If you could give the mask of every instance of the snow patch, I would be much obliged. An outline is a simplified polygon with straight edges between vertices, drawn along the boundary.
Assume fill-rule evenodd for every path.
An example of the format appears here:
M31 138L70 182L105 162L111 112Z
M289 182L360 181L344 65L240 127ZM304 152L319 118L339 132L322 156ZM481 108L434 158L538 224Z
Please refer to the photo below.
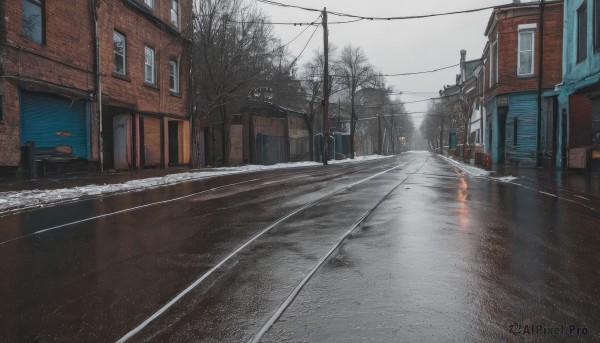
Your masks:
M447 161L453 164L464 172L471 176L480 177L489 176L491 172L480 168L469 165L464 164L447 157L442 155L438 155Z
M31 190L4 192L0 192L0 213L18 209L24 209L53 203L76 200L80 198L98 196L121 192L136 191L190 181L226 175L290 168L313 167L321 165L321 163L313 162L298 162L294 163L282 163L268 166L258 165L248 165L237 167L214 168L209 171L177 173L158 177L139 179L117 184L106 184L100 185L94 184L69 188L48 190ZM329 164L337 164L353 162L362 162L387 158L392 156L371 155L373 156L361 156L353 159L330 161Z
M497 181L507 183L511 182L518 179L517 177L511 176L506 176L504 177L491 177L491 179Z

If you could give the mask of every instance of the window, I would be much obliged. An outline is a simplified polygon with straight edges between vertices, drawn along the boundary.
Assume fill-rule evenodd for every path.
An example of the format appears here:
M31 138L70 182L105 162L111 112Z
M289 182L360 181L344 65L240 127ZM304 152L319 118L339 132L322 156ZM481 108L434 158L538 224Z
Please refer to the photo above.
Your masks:
M145 47L145 80L147 83L154 84L155 82L155 71L154 50L148 47Z
M594 47L597 51L598 50L600 49L600 0L594 0Z
M44 24L43 11L43 7L42 0L22 0L22 20L23 36L32 41L41 44L43 43L44 36L43 29Z
M126 40L125 36L115 31L113 35L114 47L114 72L121 75L126 75Z
M587 6L585 1L582 6L577 10L577 62L584 61L587 57Z
M171 16L171 23L175 25L175 26L179 26L179 1L177 0L171 0L171 8L170 12Z
M179 74L178 65L177 61L170 61L170 81L169 85L170 91L174 92L175 93L179 93Z
M518 44L518 76L530 75L534 74L534 30L527 30L525 31L519 31Z
M144 2L148 7L153 8L154 8L154 0L144 0Z
M3 115L4 114L3 111L3 104L2 99L3 101L2 95L0 95L0 122L2 122L4 118Z
M497 39L496 41L492 43L491 47L490 56L490 87L494 86L497 82L498 74L498 44Z

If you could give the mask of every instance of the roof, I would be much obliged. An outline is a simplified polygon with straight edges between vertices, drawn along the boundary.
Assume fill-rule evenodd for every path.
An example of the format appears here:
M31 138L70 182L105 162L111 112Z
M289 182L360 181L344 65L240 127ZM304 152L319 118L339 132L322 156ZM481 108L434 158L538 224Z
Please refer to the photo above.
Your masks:
M477 60L466 61L465 64L465 74L467 79L468 79L473 76L473 75L475 71L482 63L482 59L475 59Z
M498 12L504 11L515 10L521 10L534 8L538 8L542 2L538 1L532 1L534 2L514 3L508 4L495 7L489 18L484 34L486 36L488 36L495 26L497 22L497 16ZM546 6L560 3L561 5L565 0L546 0L545 2Z

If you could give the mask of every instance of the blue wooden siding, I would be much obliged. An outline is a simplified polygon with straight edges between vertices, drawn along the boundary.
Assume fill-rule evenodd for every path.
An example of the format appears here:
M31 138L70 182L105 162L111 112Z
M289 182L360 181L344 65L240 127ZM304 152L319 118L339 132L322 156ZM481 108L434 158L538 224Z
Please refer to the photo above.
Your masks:
M21 116L20 123L20 143L24 144L28 141L35 141L37 147L49 148L63 145L71 147L75 157L90 159L90 153L87 107L85 101L68 99L45 94L20 91Z
M488 101L485 105L485 109L486 115L490 120L486 119L485 126L484 130L486 130L485 134L484 149L485 152L491 154L493 163L497 165L499 158L498 151L499 147L498 140L498 122L497 117L496 98L494 97Z
M509 95L509 109L506 122L506 143L505 147L506 155L506 163L509 163L511 159L518 159L521 164L536 164L537 132L537 96L535 92L521 93ZM514 133L515 117L517 125L517 139L515 146Z

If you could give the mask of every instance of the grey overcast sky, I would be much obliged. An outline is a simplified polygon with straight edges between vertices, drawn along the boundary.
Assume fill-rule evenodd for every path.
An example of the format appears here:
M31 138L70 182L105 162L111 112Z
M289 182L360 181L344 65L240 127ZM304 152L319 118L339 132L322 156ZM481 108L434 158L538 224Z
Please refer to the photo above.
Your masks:
M340 48L347 44L361 46L372 64L381 72L387 74L423 71L453 65L459 62L461 49L467 50L467 60L480 58L485 44L484 32L492 9L479 12L430 18L395 21L362 21L354 23L330 26L329 42ZM326 6L328 10L363 16L374 16L383 17L417 15L459 11L511 3L511 0L329 0L275 0L282 3L320 9ZM430 94L405 94L400 97L405 102L421 100L434 96L446 84L455 83L455 75L459 73L459 67L449 69L431 74L387 78L388 83L394 86L396 92L434 92ZM318 13L257 3L268 14L274 22L311 22L318 18ZM288 43L306 27L274 25L275 31L284 43ZM319 28L300 59L302 65L308 60L314 51L323 46L323 30ZM289 46L294 56L299 54L308 41L314 29L310 28ZM408 112L421 112L427 109L427 102L406 105ZM413 117L417 126L421 122L423 115L416 113ZM340 21L349 19L330 15L328 21Z

